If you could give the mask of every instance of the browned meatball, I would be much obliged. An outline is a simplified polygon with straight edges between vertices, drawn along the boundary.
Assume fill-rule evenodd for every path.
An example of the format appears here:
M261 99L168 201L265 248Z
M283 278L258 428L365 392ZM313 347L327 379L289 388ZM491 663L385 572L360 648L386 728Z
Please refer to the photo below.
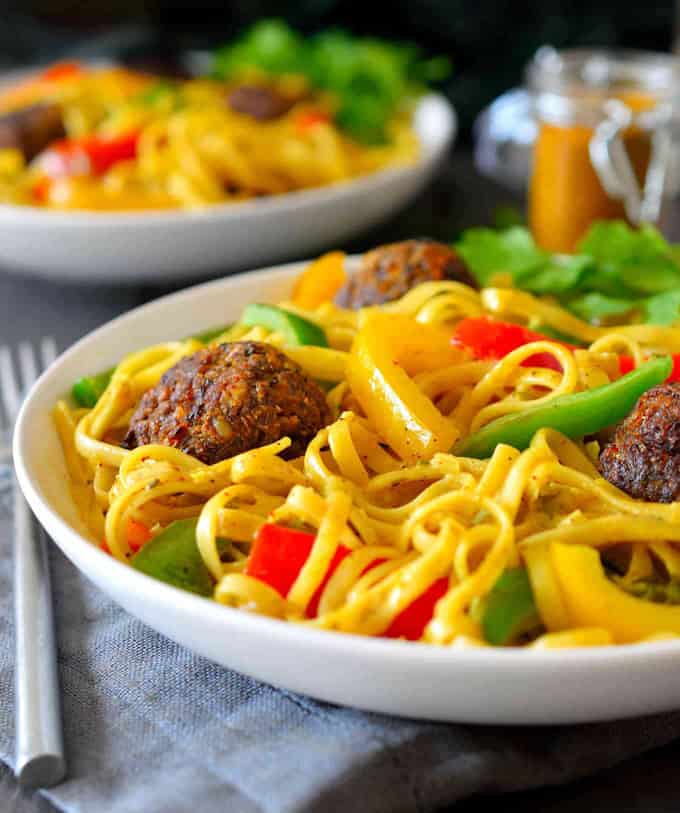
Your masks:
M0 148L14 148L20 150L28 162L45 148L48 144L65 136L60 109L56 105L48 104L37 104L18 110L0 115Z
M379 305L400 298L412 288L424 282L450 280L461 282L474 288L478 287L462 258L447 245L426 239L406 241L380 246L365 254L359 271L351 277L336 296L336 304L346 308L356 309L366 306Z
M232 110L248 115L260 122L277 118L285 114L294 105L294 100L287 98L272 88L264 86L243 84L236 87L229 93L228 102Z
M288 436L293 441L285 456L290 457L300 456L317 432L330 421L330 414L323 391L299 366L274 347L264 343L247 341L230 343L203 349L181 360L163 375L158 385L146 392L133 415L123 445L130 449L153 442L172 446L210 464Z
M617 429L613 439L604 449L600 457L600 470L604 477L611 483L635 498L655 502L672 502L680 499L680 383L668 383L653 388L643 395L633 411Z

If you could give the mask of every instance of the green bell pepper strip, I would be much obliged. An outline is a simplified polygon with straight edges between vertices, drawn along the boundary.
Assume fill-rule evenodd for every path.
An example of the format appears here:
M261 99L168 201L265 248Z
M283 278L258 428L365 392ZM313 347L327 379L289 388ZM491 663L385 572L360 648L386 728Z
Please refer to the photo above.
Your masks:
M197 518L174 521L149 541L131 558L130 563L135 569L157 579L184 590L204 596L212 596L214 581L199 552L196 540ZM220 555L228 550L231 544L228 540L219 539L218 544Z
M197 519L187 519L173 522L143 546L130 560L131 565L136 569L152 577L182 589L204 596L211 596L213 589L213 580L198 551L196 540Z
M660 357L651 360L614 382L586 391L560 396L540 406L528 407L525 411L503 417L492 422L456 445L453 451L458 456L482 459L490 457L498 444L507 444L521 451L527 448L536 432L544 428L552 428L573 439L597 432L618 422L629 414L642 394L654 386L663 383L669 376L673 367L672 358Z
M287 310L272 305L253 303L246 307L241 321L243 325L250 327L261 326L283 335L287 343L294 346L309 345L324 347L328 347L328 342L324 331L316 324Z
M72 396L77 405L82 407L93 408L96 404L108 385L116 368L112 368L104 372L91 376L86 376L76 381L72 388Z
M481 615L481 624L485 640L492 645L506 645L514 642L523 634L539 629L541 624L526 568L521 567L505 570L489 593L482 601L482 605L479 611Z

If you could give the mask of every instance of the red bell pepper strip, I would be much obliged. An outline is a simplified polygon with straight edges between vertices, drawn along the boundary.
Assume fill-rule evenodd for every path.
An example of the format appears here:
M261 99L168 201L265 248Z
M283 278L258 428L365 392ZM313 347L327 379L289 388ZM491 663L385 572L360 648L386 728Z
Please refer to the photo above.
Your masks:
M45 69L40 76L40 79L44 81L57 81L76 76L84 72L83 68L79 63L72 61L62 61L54 64Z
M127 540L131 550L135 553L141 549L153 536L149 528L144 524L132 519L129 519L126 526L127 532ZM100 544L100 548L112 556L112 554L105 539Z
M556 340L531 330L521 325L499 321L488 317L473 317L462 320L456 328L452 341L455 345L467 348L478 359L501 359L516 349L527 344L539 341L549 341L573 351L577 346L561 341ZM560 373L562 369L557 359L549 353L538 353L523 361L523 366L540 367L555 370ZM629 373L635 368L635 361L631 356L619 356L619 368L622 375ZM680 354L673 355L673 370L667 381L680 381Z
M295 120L295 125L296 129L299 134L304 134L314 129L321 124L326 124L330 122L330 116L325 112L321 110L315 110L311 109L300 113Z
M255 539L245 571L247 575L259 579L275 589L284 597L288 594L310 554L316 537L312 534L268 523L261 526ZM324 578L309 602L306 613L309 618L316 616L321 595L328 581L337 567L351 551L341 544L335 552Z
M35 200L40 203L46 203L49 197L51 186L52 188L52 180L44 175L36 182L32 189L32 193Z
M311 552L316 536L308 533L268 523L259 528L244 572L251 577L259 579L275 589L284 597L288 594ZM436 603L448 590L448 579L442 578L433 583L426 591L394 618L384 635L393 638L419 639L426 625L432 617ZM351 551L341 544L334 554L327 572L308 605L306 614L310 619L317 615L320 598L329 580L339 565ZM364 573L384 562L383 558L378 558L364 569Z
M52 178L68 177L78 175L101 175L117 163L136 158L139 135L139 131L134 131L112 139L97 135L74 139L67 139L56 142L38 157L38 166L47 177Z
M455 345L464 347L471 351L476 359L501 359L518 348L530 343L541 341L550 341L572 350L576 350L576 346L565 342L556 341L521 325L495 320L489 317L473 317L462 320L457 326L452 341ZM542 367L562 371L557 359L549 353L539 353L525 360L523 366Z
M147 526L140 522L130 519L127 523L127 540L133 552L137 552L152 538L152 534Z
M427 623L433 618L436 603L448 592L449 582L448 578L439 578L428 589L395 617L390 625L383 634L390 638L405 638L409 640L420 640Z
M671 373L666 382L675 382L680 381L680 354L674 354L670 357L672 358L673 366ZM621 373L625 374L635 369L635 362L633 358L628 356L619 356L619 365Z

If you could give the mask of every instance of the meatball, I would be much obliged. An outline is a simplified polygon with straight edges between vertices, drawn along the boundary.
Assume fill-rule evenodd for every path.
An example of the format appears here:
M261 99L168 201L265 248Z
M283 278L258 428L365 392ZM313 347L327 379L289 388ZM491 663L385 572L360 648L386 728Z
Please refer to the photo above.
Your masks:
M234 111L248 115L259 121L265 121L278 118L286 113L294 105L294 100L285 97L272 88L264 86L243 84L236 87L229 93L228 99L229 105Z
M210 465L239 453L274 442L287 435L293 441L285 455L290 458L303 454L308 443L331 418L324 392L299 366L274 347L264 343L246 341L230 343L203 349L181 360L164 374L158 385L145 393L132 417L123 445L131 449L144 444L158 443L175 447Z
M612 440L601 453L599 462L602 475L611 483L635 498L655 502L672 502L680 499L680 383L668 383L653 388L641 397L632 413L618 427Z
M44 149L48 144L65 136L60 109L56 105L48 104L36 104L25 108L0 115L0 149L13 148L20 150L25 158L28 162Z
M426 239L406 241L380 246L365 254L359 271L351 277L336 296L336 304L346 308L356 309L366 306L379 305L400 298L412 288L424 282L450 280L463 283L474 288L478 287L462 258L447 245Z

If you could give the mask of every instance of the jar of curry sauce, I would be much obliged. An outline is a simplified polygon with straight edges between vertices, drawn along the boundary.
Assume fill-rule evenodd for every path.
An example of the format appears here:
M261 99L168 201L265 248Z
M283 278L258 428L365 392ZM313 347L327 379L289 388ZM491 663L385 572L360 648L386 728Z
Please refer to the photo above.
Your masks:
M538 51L528 69L528 81L537 128L529 187L529 224L537 243L545 249L558 252L571 252L593 220L622 218L635 225L645 222L659 223L663 197L676 192L675 167L679 146L673 136L673 123L680 93L680 62L672 56L650 52L578 49L561 51L546 46Z

